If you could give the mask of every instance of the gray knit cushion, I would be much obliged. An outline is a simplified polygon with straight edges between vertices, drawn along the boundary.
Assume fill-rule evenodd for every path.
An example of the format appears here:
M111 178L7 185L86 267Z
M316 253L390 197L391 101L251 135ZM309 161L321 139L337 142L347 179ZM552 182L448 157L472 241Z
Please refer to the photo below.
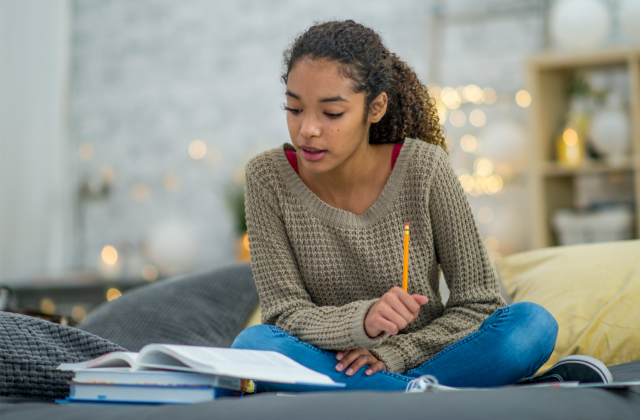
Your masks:
M38 318L0 311L0 396L6 396L52 400L58 398L63 398L69 394L68 381L74 374L53 370L61 363L71 363L89 360L109 352L125 350L123 348L95 335L70 327L52 323Z
M116 343L131 351L137 351L148 343L167 343L225 347L230 346L234 339L241 330L259 300L251 269L249 264L237 264L211 271L164 280L129 291L116 300L104 303L91 312L78 328L87 331Z

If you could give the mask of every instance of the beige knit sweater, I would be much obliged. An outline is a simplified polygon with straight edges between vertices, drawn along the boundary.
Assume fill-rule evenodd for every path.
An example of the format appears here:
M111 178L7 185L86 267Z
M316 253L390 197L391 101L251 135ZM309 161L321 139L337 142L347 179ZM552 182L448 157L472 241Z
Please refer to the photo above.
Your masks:
M283 146L264 152L251 160L246 167L246 214L250 246L251 263L261 302L263 323L273 325L321 349L337 351L365 347L386 364L389 371L399 373L418 366L448 346L478 329L483 320L506 303L500 296L497 282L465 195L444 151L439 147L420 140L406 139L388 181L379 198L366 213L359 215L332 207L321 200L305 185L288 162ZM403 247L403 228L405 221L410 223L409 293L424 294L430 301L422 307L418 318L394 337L386 333L371 339L364 331L364 319L371 305L391 288L402 284ZM439 266L443 272L451 292L446 306L442 305L439 289Z

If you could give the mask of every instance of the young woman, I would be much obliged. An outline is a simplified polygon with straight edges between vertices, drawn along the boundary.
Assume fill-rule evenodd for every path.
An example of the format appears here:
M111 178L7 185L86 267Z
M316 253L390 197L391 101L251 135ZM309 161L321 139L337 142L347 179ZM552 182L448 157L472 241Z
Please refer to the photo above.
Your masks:
M298 37L285 55L286 113L291 143L263 153L251 160L246 169L246 212L252 267L262 306L262 324L241 332L232 347L278 351L314 370L330 375L335 381L346 383L348 389L403 390L411 380L426 374L434 375L443 385L459 387L484 387L511 384L535 373L553 353L558 323L543 307L528 302L506 306L463 190L451 167L434 103L412 69L386 48L375 31L349 20L317 24ZM410 222L410 256L408 293L398 286L402 285L404 223ZM314 387L260 383L259 390L302 391ZM438 285L441 268L451 293L446 306L442 304Z

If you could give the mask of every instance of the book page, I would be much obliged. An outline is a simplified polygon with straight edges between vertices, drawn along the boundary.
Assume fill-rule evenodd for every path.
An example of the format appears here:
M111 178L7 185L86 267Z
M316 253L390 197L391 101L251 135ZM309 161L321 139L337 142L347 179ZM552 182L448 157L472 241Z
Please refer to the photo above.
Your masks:
M138 357L138 353L132 352L112 352L91 360L77 363L62 363L57 368L58 370L67 371L75 371L80 369L115 367L132 368L136 366L136 361Z
M212 373L225 376L274 382L338 386L344 386L335 382L328 376L314 371L305 367L286 356L272 351L265 351L196 346L166 345L157 344L145 346L140 353L139 366L157 368L162 367L154 362L159 359L153 354L159 351L171 356L185 365L191 367L194 371ZM172 366L166 366L167 369L181 370L178 363L172 363ZM152 357L147 359L147 354Z

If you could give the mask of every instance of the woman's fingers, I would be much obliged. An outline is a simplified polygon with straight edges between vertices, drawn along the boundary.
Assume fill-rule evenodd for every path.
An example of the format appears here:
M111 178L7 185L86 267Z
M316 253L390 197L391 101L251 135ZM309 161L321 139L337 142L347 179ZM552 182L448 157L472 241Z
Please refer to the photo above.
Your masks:
M394 296L389 301L389 306L406 320L407 324L413 321L416 317L419 310L419 306L415 300L408 295L403 295L399 294ZM414 305L418 307L418 311L413 312L416 309L412 306L407 305L407 300L411 300Z
M367 364L374 364L377 359L370 354L365 354L359 356L349 367L346 372L346 375L351 376L357 372L360 368Z
M398 331L406 327L409 322L401 315L397 312L391 307L381 307L381 315L385 318L393 323L396 327ZM397 335L397 332L393 333Z
M383 370L387 371L386 370L386 366L383 361L378 361L370 365L370 366L365 372L366 375L372 375L377 372Z
M427 303L428 302L428 298L422 295L416 294L412 295L411 295L414 299L419 305L423 305Z
M362 354L362 350L365 350L363 349L356 349L348 352L340 361L335 367L337 371L342 371L346 368Z

